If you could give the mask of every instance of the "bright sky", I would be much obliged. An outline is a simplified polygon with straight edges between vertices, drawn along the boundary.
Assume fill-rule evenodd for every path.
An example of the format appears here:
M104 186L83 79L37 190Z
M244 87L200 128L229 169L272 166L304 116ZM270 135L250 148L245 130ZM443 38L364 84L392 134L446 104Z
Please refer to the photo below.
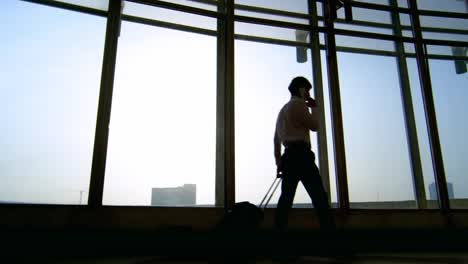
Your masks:
M77 204L87 202L106 22L104 18L13 0L0 3L0 33L6 41L0 42L0 129L0 201L39 203ZM216 79L216 38L133 23L123 22L119 40L103 203L109 205L150 205L152 187L176 187L188 183L197 184L197 204L214 204L215 190ZM388 57L338 53L348 176L351 202L370 201L394 201L414 199L412 180L398 77L396 58ZM303 75L312 80L310 53L308 63L296 63L296 48L242 41L235 42L236 200L258 203L274 178L273 133L277 112L290 98L286 87L294 76ZM430 66L447 179L453 183L455 198L467 198L468 149L465 99L468 95L467 84L468 74L456 75L453 61L431 60ZM415 58L407 58L426 187L433 182L433 176ZM217 22L208 18L195 19L187 15L179 16L154 9L144 8L145 17L163 17L172 22L191 23L213 29ZM251 27L236 23L236 33L294 39L294 30L278 30L259 26ZM332 200L336 201L325 57L322 51L322 64L325 91ZM237 2L305 13L306 1L256 1ZM301 185L296 196L296 203L311 202ZM448 10L463 8L463 2L453 0L453 6L443 6ZM125 13L138 14L138 6L126 5ZM429 8L442 1L431 0L421 2ZM383 47L377 40L358 44ZM446 53L450 49L444 48L439 52ZM460 28L468 29L466 22Z

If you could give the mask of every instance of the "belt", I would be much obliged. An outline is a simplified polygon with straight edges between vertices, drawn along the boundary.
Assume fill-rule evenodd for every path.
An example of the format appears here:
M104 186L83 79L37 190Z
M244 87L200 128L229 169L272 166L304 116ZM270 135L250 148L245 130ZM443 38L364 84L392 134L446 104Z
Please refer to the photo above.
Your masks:
M311 146L310 142L302 141L287 141L282 144L287 148L300 147L305 147L309 149L311 148Z

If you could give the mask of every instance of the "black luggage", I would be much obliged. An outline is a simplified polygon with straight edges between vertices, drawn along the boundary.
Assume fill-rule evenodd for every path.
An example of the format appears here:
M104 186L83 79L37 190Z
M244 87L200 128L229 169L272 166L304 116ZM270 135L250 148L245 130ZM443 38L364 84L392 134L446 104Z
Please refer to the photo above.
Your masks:
M264 216L263 208L265 209L272 197L275 192L281 181L281 178L275 178L275 179L262 200L258 207L251 203L247 201L236 203L231 210L230 209L218 224L216 228L217 231L226 232L252 232L256 230L263 220Z

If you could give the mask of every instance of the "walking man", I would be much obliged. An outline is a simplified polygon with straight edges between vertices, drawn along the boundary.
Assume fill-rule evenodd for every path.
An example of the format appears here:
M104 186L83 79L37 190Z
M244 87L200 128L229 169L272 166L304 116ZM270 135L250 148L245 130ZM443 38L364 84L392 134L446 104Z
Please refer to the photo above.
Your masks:
M277 169L278 177L282 177L281 195L278 202L275 221L275 225L278 230L283 231L287 230L288 220L288 213L292 205L298 183L301 181L312 200L315 209L322 229L332 231L335 229L335 223L330 211L330 207L327 196L322 183L318 168L315 164L315 155L311 150L309 131L317 131L319 125L317 115L313 110L316 106L315 100L310 97L309 92L312 86L306 78L301 76L293 79L288 88L291 94L291 98L289 102L285 104L279 113L276 124L276 128L274 136L274 152ZM284 145L285 149L284 154L281 156L281 145ZM311 113L308 108L313 109Z

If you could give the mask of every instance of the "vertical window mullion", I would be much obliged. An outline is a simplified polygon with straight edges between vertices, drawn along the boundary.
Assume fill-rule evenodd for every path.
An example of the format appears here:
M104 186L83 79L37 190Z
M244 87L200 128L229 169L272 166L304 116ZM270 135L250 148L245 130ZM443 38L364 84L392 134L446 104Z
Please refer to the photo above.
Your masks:
M88 205L93 206L102 206L103 190L106 164L107 150L112 99L117 50L121 19L122 5L122 0L111 0L109 3L106 32L104 52L101 80L96 127L94 145L90 187L88 201Z
M235 173L234 144L234 80L234 0L223 0L219 6L218 11L223 14L222 18L218 20L217 61L217 88L216 147L216 206L224 206L225 209L231 208L235 201L235 181L234 177Z
M226 52L225 56L226 64L226 85L225 89L226 93L225 103L226 133L226 179L226 205L230 208L234 205L235 201L235 126L235 117L234 86L235 88L234 79L234 5L234 0L226 0Z
M320 47L318 27L318 16L316 2L315 0L308 0L308 10L311 17L309 20L310 29L309 33L312 58L313 85L315 94L314 96L318 103L319 121L320 124L318 132L318 147L319 167L324 187L328 195L329 202L331 202L330 179L329 173L328 154L326 131L325 104L324 100L323 83L321 61Z
M344 141L343 124L340 89L338 73L337 57L336 42L334 28L334 23L333 14L336 14L335 5L334 6L335 1L327 1L324 5L324 21L326 29L326 34L325 43L327 55L327 62L330 98L330 103L332 122L332 131L334 146L336 176L338 184L338 199L340 208L344 211L349 210L349 194L347 178L347 174L345 150Z
M226 22L224 1L220 1L218 8L218 12L223 14L223 18L218 18L217 23L217 88L216 119L216 153L215 198L215 206L218 207L224 206L226 189L225 172L225 157L224 153L225 143L224 137L225 131L224 107L225 89L225 42L226 38L225 34Z

